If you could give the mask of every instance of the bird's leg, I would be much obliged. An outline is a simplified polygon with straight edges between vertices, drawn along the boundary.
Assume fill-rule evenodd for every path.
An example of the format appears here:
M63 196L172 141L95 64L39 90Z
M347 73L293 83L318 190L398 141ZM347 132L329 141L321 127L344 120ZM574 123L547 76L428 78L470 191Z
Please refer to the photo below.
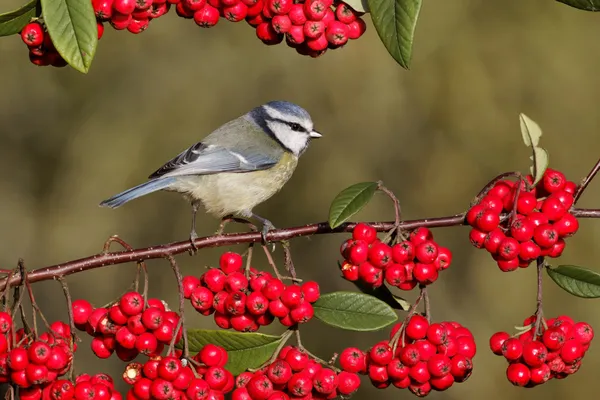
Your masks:
M252 216L258 220L263 224L263 229L262 227L261 234L262 244L265 245L268 243L266 237L269 231L276 228L275 227L268 219L267 219L260 216L256 214L252 213Z
M195 240L199 237L198 236L196 232L196 215L200 205L200 201L195 200L191 202L192 208L192 216L190 236L189 240L190 240L192 248L190 252L192 255L196 253L198 249L195 244Z
M218 229L215 233L216 235L220 235L223 234L224 230L226 225L234 220L233 215L234 214L228 214L221 219L221 222Z

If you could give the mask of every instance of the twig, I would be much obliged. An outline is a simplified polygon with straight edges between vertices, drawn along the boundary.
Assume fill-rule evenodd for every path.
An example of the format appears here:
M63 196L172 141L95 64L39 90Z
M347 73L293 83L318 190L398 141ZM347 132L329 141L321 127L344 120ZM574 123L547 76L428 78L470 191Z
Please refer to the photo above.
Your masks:
M71 332L71 341L69 345L71 353L74 354L74 344L77 338L76 335L76 330L73 313L72 306L72 297L71 297L67 282L62 278L58 278L61 285L67 304L67 311L69 320L69 324ZM71 361L71 365L69 369L69 379L73 382L74 376L74 359Z
M384 186L382 181L379 181L377 189L384 193L393 201L394 205L395 219L394 221L396 237L397 240L402 237L401 232L400 226L401 222L401 209L400 202L391 190Z
M545 261L543 256L537 258L537 300L536 311L535 316L536 316L534 332L533 339L534 340L542 334L541 329L543 318L543 295L542 291L543 285L543 278L542 280L544 265Z
M183 292L183 285L182 281L183 279L178 265L176 261L173 256L169 255L166 257L169 262L175 275L177 282L178 287L179 305L179 320L174 333L174 336L169 346L168 354L170 354L174 347L176 338L180 329L182 330L183 348L184 346L182 357L187 359L189 356L189 347L186 329L185 324L185 317L184 312L185 300Z
M284 262L286 269L290 275L292 280L296 281L297 277L296 272L291 253L291 245L289 241L290 240L284 240L281 242L284 253Z
M264 363L259 368L253 369L249 369L250 372L254 372L261 369L267 365L268 365L274 362L278 358L279 354L281 351L285 346L290 337L294 334L294 329L287 329L281 336L280 343L271 357L271 358Z
M511 172L506 172L501 174L497 176L493 179L482 189L471 203L471 206L475 205L488 193L495 184L502 180L506 178L513 177L517 177L521 175L519 172L513 171Z
M600 159L599 159L590 171L586 177L582 180L575 193L574 198L574 203L575 205L589 184L593 179L600 169Z
M403 337L404 330L407 323L410 319L415 313L417 308L427 292L423 290L422 286L418 297L408 310L405 319L404 319L400 328L395 334L390 341L390 344L392 348L392 354L396 354L396 349L400 338Z
M274 272L276 277L277 278L281 280L281 276L275 263L270 251L269 250L267 245L265 244L260 244L263 249L267 259L269 265L270 265Z
M427 287L423 285L420 286L421 291L423 294L423 299L425 312L425 316L430 324L431 322L431 311L429 298L428 294Z

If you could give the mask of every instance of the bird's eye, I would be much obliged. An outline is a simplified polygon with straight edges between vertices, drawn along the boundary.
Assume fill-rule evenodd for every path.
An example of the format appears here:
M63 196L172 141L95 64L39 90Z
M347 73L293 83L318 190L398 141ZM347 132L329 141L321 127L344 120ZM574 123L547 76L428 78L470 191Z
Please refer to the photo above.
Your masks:
M296 123L292 123L289 125L292 130L297 132L301 132L305 131L303 127L300 124Z

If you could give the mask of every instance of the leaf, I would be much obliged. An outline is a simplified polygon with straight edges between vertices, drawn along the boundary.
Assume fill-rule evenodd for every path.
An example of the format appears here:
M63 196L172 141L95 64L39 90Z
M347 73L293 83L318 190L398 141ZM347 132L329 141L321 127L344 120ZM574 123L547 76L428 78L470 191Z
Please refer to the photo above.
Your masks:
M392 57L405 69L409 69L412 56L412 48L415 29L421 6L423 0L367 0L373 23L376 30L382 42Z
M523 113L519 113L521 132L526 146L538 147L540 138L542 135L542 131L538 124Z
M37 0L32 0L18 9L4 14L0 14L0 36L7 36L19 33L30 21L34 17L36 16L36 10Z
M340 225L362 209L372 198L378 187L378 182L363 182L351 186L345 189L337 195L330 206L329 215L329 224L332 229Z
M549 156L547 152L544 148L538 147L533 147L533 155L529 159L533 160L533 164L530 168L531 174L534 178L533 184L534 186L542 179L547 168L549 164Z
M587 11L600 11L600 0L556 0L559 2L570 6L579 9Z
M569 293L582 298L596 298L600 297L600 274L594 271L582 267L570 265L562 265L557 267L547 267L546 270L551 279L560 287Z
M60 55L74 68L83 73L87 73L91 65L97 46L97 25L91 1L79 0L41 0L42 15L52 41Z
M380 329L393 323L398 319L397 315L389 305L373 296L367 294L354 292L339 291L322 295L313 305L316 318L332 326L338 327L343 329L357 331L371 331Z
M344 2L349 5L352 9L358 12L364 13L368 13L369 11L367 0L348 0Z
M270 359L276 350L282 339L280 336L276 336L256 333L245 333L220 330L212 330L196 329L187 331L190 351L197 352L201 350L204 345L211 343L223 347L228 353L228 362L225 367L234 375L237 375L249 368L257 368ZM181 349L181 343L177 346Z
M356 280L358 281L353 281L356 287L364 293L375 297L380 300L384 302L394 309L406 311L411 307L411 303L400 297L392 293L389 288L385 285L380 286L376 288L370 286L361 280Z

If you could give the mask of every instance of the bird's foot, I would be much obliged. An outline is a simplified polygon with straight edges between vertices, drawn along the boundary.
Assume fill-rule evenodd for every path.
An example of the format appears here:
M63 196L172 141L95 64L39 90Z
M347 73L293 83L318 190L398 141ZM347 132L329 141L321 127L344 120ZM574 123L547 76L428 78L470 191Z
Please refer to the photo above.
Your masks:
M274 225L268 220L264 220L263 223L263 227L261 231L261 242L263 246L265 246L269 244L268 240L267 239L267 234L268 234L270 230L272 230L276 229ZM271 251L272 253L275 249L275 242L273 242Z
M197 232L196 234L195 230L192 230L190 233L189 242L190 240L191 247L189 251L190 255L192 256L196 254L198 250L198 248L195 243L195 241L198 237Z
M233 221L234 221L233 215L232 214L224 216L221 220L221 222L218 229L215 233L215 235L222 235L225 229L226 225Z

